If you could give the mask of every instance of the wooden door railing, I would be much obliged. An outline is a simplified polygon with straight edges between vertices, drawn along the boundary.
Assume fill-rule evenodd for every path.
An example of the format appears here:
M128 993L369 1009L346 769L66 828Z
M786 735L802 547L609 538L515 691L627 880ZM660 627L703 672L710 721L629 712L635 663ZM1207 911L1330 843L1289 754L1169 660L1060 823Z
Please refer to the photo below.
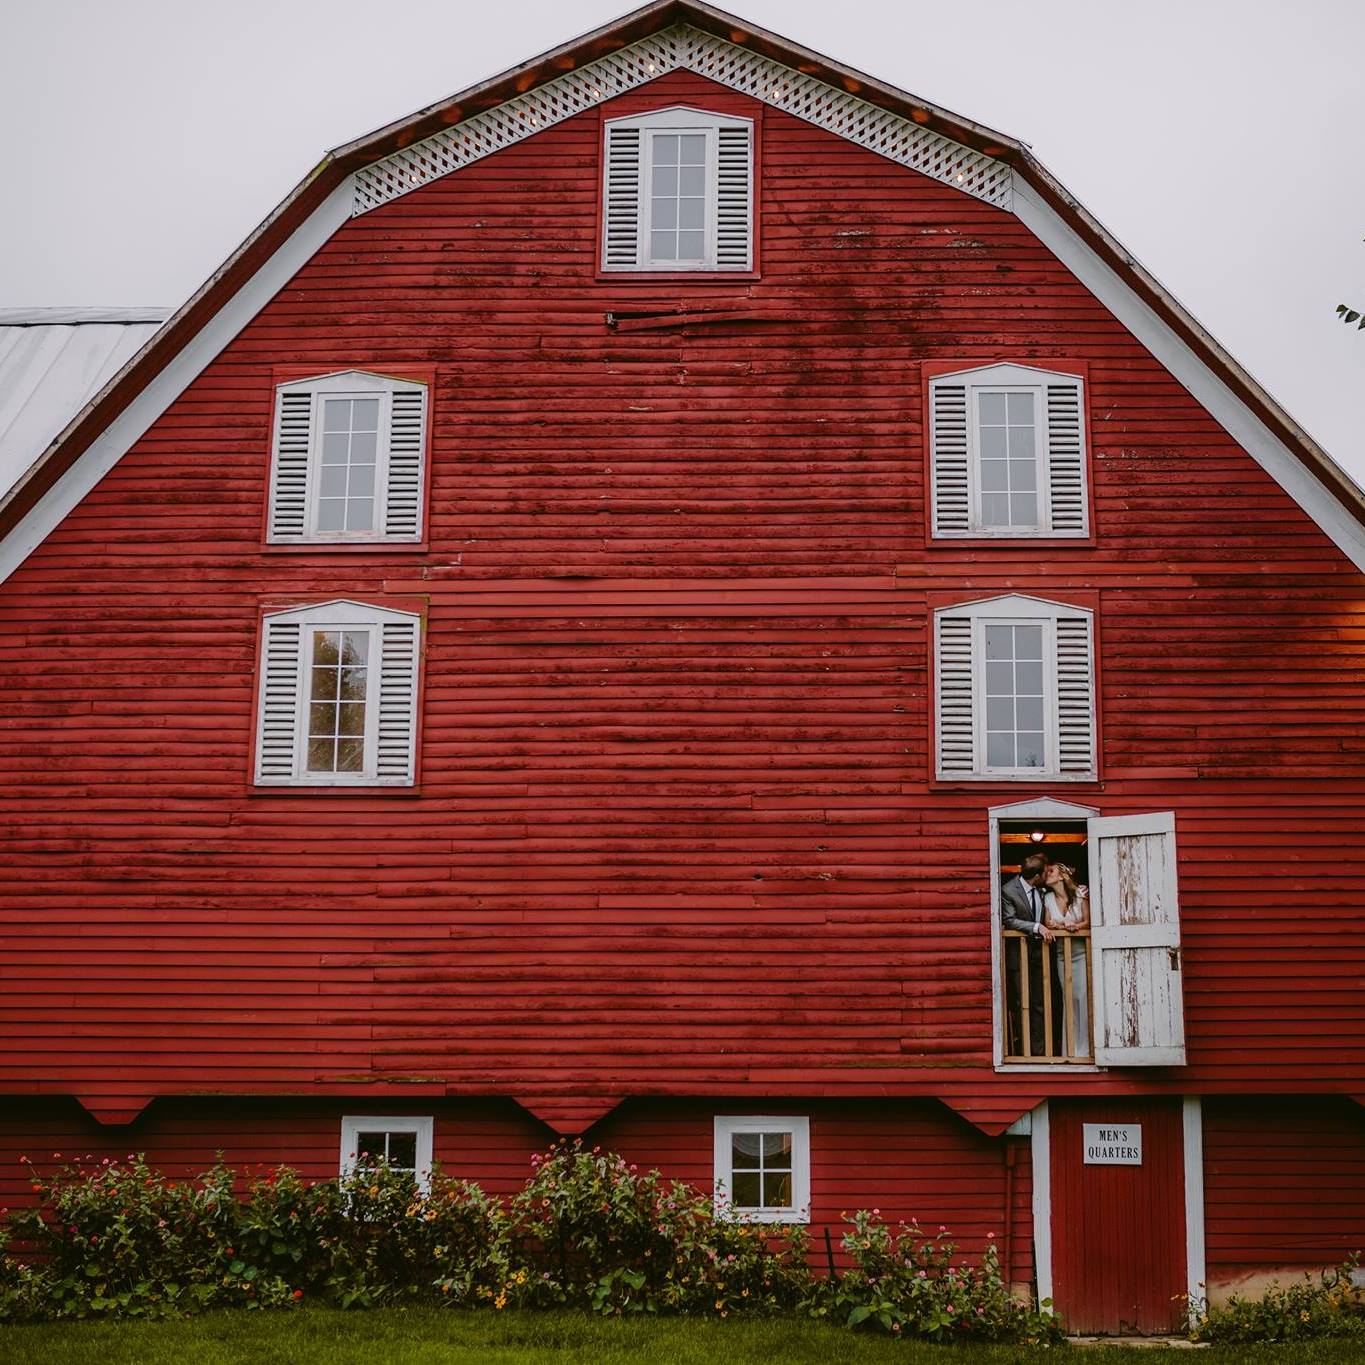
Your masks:
M1089 931L1056 932L1053 943L1047 943L1030 934L1007 929L1003 935L1005 1030L1003 1060L1008 1063L1093 1063L1092 975Z

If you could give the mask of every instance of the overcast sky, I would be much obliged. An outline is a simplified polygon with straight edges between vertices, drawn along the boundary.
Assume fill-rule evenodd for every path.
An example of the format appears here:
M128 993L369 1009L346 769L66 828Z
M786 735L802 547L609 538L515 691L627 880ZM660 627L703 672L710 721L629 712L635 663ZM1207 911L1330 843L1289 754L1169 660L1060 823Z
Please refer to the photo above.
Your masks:
M825 0L730 0L739 15L1024 141L1360 482L1365 482L1365 333L1345 329L1332 314L1338 301L1365 301L1365 84L1358 69L1365 46L1365 0ZM492 5L461 0L217 0L0 0L0 306L179 304L328 150L624 13L622 0L528 0Z

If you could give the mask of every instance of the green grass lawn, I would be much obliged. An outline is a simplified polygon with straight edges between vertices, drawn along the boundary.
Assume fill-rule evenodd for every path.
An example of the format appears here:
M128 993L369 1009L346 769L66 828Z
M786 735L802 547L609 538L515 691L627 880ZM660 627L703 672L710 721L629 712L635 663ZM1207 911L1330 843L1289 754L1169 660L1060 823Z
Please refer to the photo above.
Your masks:
M498 1314L423 1309L344 1312L319 1308L277 1313L222 1312L176 1322L86 1322L0 1327L0 1361L40 1365L294 1365L564 1365L624 1365L628 1362L692 1365L909 1365L1012 1362L1032 1353L1011 1347L937 1347L861 1335L820 1323L791 1319L730 1321L669 1319L613 1321L564 1312ZM1357 1344L1323 1342L1280 1347L1209 1348L1187 1358L1201 1363L1255 1361L1318 1365L1365 1361L1365 1348ZM1153 1362L1151 1349L1105 1348L1078 1356L1083 1362Z

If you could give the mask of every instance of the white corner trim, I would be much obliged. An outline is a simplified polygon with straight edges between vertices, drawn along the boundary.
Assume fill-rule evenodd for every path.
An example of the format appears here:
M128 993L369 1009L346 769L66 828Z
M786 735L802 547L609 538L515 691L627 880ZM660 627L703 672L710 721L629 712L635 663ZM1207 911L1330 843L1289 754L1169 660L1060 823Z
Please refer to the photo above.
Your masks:
M1051 1154L1049 1105L1045 1099L1033 1110L1031 1144L1032 1168L1032 1202L1035 1273L1039 1303L1053 1297L1052 1242L1052 1205L1050 1172Z
M1061 262L1151 353L1359 568L1365 572L1365 529L1197 354L1041 197L1020 173L1013 174L1012 208L1017 217L1056 255Z
M1202 1138L1202 1102L1198 1096L1187 1096L1183 1098L1182 1115L1187 1275L1187 1286L1191 1320L1206 1295L1206 1234L1203 1145Z
M9 577L111 469L186 388L200 374L349 217L354 194L353 177L348 175L173 359L77 459L0 544L0 582Z

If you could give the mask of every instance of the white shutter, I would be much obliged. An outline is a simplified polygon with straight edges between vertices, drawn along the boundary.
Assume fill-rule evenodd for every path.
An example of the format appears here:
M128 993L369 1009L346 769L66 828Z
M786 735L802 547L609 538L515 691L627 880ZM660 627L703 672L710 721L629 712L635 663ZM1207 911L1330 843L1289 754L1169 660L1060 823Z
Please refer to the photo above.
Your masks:
M381 628L377 736L376 776L379 781L395 784L412 784L415 773L416 705L418 670L418 620L385 621Z
M1166 813L1089 820L1091 883L1091 931L1096 1063L1114 1066L1185 1066L1184 1026L1174 814Z
M718 130L716 254L718 268L751 269L752 207L752 124L722 125Z
M640 261L640 220L642 131L638 127L609 125L607 129L605 160L603 264L605 268L632 268Z
M387 538L406 540L421 540L421 500L425 441L426 389L423 385L395 386L391 394L387 480L384 533Z
M313 402L313 391L293 389L278 391L271 472L268 539L273 542L303 540L306 530L309 463Z
M976 758L973 662L973 623L970 617L938 616L936 620L936 733L938 774L943 777L971 776L976 768Z
M1095 714L1092 621L1090 617L1059 616L1056 622L1056 639L1059 769L1063 775L1076 777L1093 775L1096 770L1095 743Z
M260 698L259 703L256 766L256 783L287 782L294 778L297 766L302 688L302 635L300 622L266 619L263 631Z
M1083 391L1080 379L1050 378L1046 385L1047 452L1051 513L1051 529L1054 534L1084 536L1088 532L1087 500L1085 482L1084 420Z
M930 428L932 524L934 536L968 533L970 527L970 495L968 429L968 390L965 382L935 381L930 384Z

